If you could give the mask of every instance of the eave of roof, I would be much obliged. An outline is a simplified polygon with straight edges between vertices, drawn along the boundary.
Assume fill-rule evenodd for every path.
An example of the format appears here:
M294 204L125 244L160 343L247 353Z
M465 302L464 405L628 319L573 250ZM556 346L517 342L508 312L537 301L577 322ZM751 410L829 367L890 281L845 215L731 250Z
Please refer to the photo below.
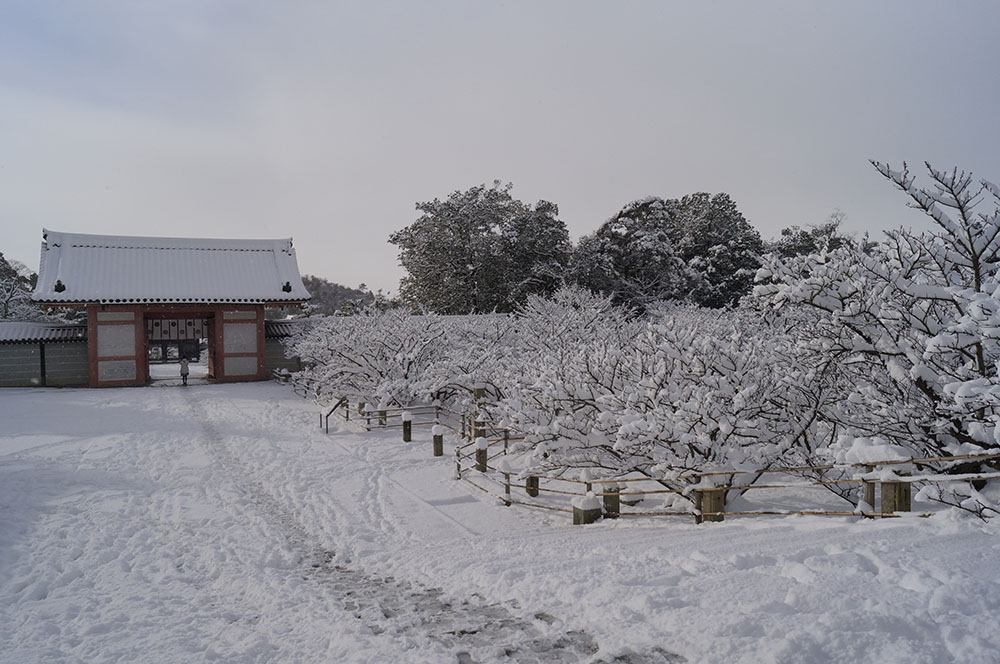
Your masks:
M294 304L312 299L301 280L291 239L260 240L130 237L78 234L44 230L38 282L32 298L36 302L53 305L97 303L112 304Z
M266 321L265 334L266 338L284 338L292 336L296 331L313 326L318 321L323 319L305 318L298 319L271 321Z
M41 342L82 342L87 340L87 325L36 322L0 321L0 344L34 343Z

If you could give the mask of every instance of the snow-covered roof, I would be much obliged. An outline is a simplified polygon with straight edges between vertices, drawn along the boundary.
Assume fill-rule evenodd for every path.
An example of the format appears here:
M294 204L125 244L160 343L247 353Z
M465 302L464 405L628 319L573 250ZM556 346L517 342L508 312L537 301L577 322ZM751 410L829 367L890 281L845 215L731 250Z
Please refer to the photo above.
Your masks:
M301 280L291 239L256 240L109 236L59 232L45 229L43 235L38 282L32 297L35 301L49 303L83 303L87 302L143 304L300 302L311 299Z
M42 341L57 341L61 342L74 341L87 341L87 325L34 322L0 321L0 343L28 343Z
M265 337L270 338L283 338L292 336L292 334L304 327L310 327L316 324L317 321L323 319L304 318L299 319L279 320L271 320L265 321Z

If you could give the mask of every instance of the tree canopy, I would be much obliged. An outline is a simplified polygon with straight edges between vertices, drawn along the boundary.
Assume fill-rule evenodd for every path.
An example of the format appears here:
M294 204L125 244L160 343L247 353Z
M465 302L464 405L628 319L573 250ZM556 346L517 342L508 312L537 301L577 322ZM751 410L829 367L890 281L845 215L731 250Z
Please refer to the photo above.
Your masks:
M838 209L833 212L823 223L808 225L804 228L797 225L790 226L782 229L779 238L768 244L768 250L786 258L825 251L832 251L856 242L841 231L841 226L846 217L845 213Z
M303 284L313 298L303 306L303 311L308 314L331 315L346 308L352 309L370 304L375 300L375 295L362 284L356 289L341 285L320 277L305 274L302 278Z
M457 314L512 311L532 294L552 293L560 284L571 250L568 232L555 204L544 200L530 206L511 197L512 185L495 181L491 186L481 185L453 193L446 199L417 203L416 208L422 214L413 224L391 235L389 241L400 248L399 259L407 274L400 282L400 299L407 303L436 313Z
M758 232L747 222L728 194L697 193L678 199L646 198L627 205L592 234L581 239L572 261L572 276L577 283L612 297L616 303L642 309L657 300L682 300L710 307L720 307L734 304L750 290L764 244Z
M8 261L0 251L0 319L33 320L43 317L44 313L41 308L30 300L37 276L20 263L16 261Z

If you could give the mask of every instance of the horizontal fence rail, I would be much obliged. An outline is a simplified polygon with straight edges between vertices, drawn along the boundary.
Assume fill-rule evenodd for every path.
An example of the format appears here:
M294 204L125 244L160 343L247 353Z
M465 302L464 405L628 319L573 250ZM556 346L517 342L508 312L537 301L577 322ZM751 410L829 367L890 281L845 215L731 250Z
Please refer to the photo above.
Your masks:
M1000 458L1000 453L972 454L797 466L683 472L660 477L636 476L577 478L531 473L529 469L511 467L521 459L511 451L511 443L525 439L524 434L502 427L502 423L482 417L482 412L457 411L437 403L402 406L369 407L374 399L366 395L335 395L310 379L275 371L275 379L320 405L320 427L329 433L329 418L334 414L366 430L402 428L404 441L409 441L414 427L438 426L458 439L454 447L455 478L507 505L571 514L575 523L588 523L600 518L688 517L697 523L723 521L725 517L802 515L874 518L896 518L911 511L911 485L1000 480L1000 472L950 474L937 472L898 474L892 470L900 466L956 462L994 461ZM729 491L764 491L838 487L860 485L860 497L853 510L793 509L725 509ZM755 483L738 482L739 477L796 474L822 471L842 471L846 476L838 479ZM675 495L680 506L663 509L637 507L650 497ZM443 434L434 433L434 456L440 455ZM727 483L713 484L714 478L730 478Z

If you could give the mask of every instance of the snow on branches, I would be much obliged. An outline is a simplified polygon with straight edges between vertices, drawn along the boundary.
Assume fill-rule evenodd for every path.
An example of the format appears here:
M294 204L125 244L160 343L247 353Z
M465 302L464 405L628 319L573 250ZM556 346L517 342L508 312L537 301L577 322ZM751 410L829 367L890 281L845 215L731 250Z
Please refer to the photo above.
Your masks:
M533 294L514 313L465 316L413 316L401 311L365 312L356 316L329 319L292 339L290 350L308 363L308 372L334 390L389 405L438 399L456 409L486 408L488 417L525 436L511 445L528 462L528 472L556 475L582 469L609 477L638 471L672 485L682 471L746 471L783 466L814 466L821 459L842 463L861 444L921 457L975 454L998 449L1000 414L1000 188L960 171L941 172L927 165L932 186L920 187L905 165L900 172L875 162L874 166L934 222L934 231L893 230L880 242L826 242L814 253L779 252L763 257L753 297L734 307L715 309L647 301L640 312L619 307L613 298L572 286L547 297ZM924 495L980 513L992 508L977 486L969 485ZM978 473L982 462L928 464L945 473ZM474 404L473 391L486 385L487 404ZM834 490L846 497L854 489ZM828 471L839 478L843 467Z
M437 398L458 408L471 408L473 386L487 386L489 416L527 437L515 447L529 455L534 472L559 473L569 469L592 468L607 476L637 471L662 476L686 470L755 467L807 460L829 432L817 423L816 411L824 401L821 372L804 371L791 333L800 324L788 315L745 310L723 311L683 306L656 309L640 320L612 304L609 299L578 288L566 288L549 298L534 296L514 315L451 317L410 316L398 311L330 319L292 341L291 349L310 365L309 374L342 392L394 403Z
M312 326L304 326L286 342L289 353L299 356L306 367L303 374L344 395L371 399L372 405L385 407L406 405L425 398L425 391L421 389L428 367L443 350L438 341L442 328L440 317L433 315L412 316L405 310L380 311L371 307L353 316L341 316L322 319Z
M981 453L997 449L1000 385L996 374L1000 360L1000 304L997 275L1000 264L1000 192L995 185L958 170L940 171L927 164L931 187L920 186L905 164L899 172L882 163L872 162L877 170L910 198L910 206L922 211L934 221L934 230L925 232L902 229L887 232L884 242L842 246L835 250L794 257L766 256L759 274L755 297L775 307L790 305L807 309L815 316L814 332L800 337L801 348L840 378L844 398L823 414L841 433L836 447L851 447L857 439L870 438L906 448L916 457ZM977 472L981 466L950 464L950 472ZM993 210L980 212L986 198L991 200Z
M766 257L755 294L776 306L786 303L806 306L818 315L816 334L804 337L801 342L826 363L836 363L853 387L830 417L856 436L881 436L920 455L962 454L994 447L996 410L982 399L980 387L994 384L1000 351L996 333L998 251L1000 228L995 210L990 216L975 212L987 187L976 188L969 174L957 171L943 172L928 167L934 187L920 188L905 166L901 172L875 162L876 169L911 197L912 205L924 211L937 225L935 232L917 232L903 229L887 232L885 242L790 258Z

